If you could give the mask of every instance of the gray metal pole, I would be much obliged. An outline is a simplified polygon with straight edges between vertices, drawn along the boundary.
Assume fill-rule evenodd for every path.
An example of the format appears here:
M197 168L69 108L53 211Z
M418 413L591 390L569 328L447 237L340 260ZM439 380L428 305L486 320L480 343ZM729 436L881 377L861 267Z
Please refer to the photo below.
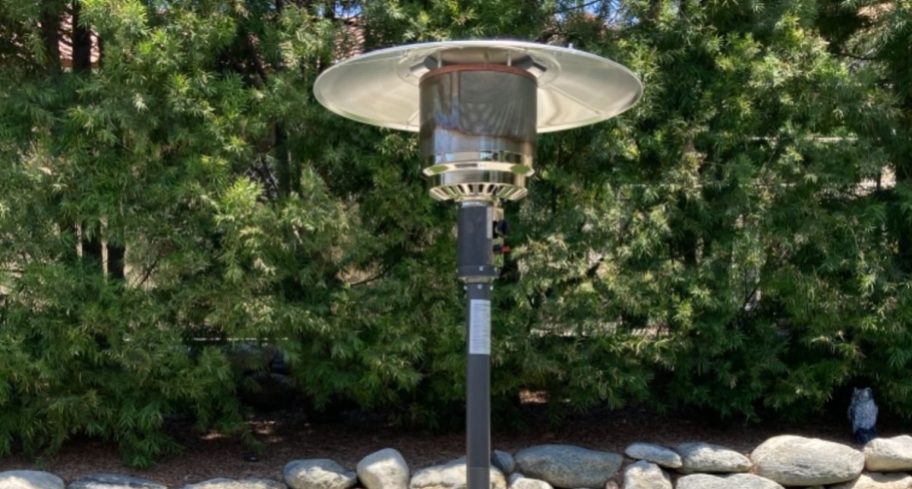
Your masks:
M467 489L490 489L490 464L491 452L490 429L490 355L491 333L491 288L498 271L493 265L493 205L486 201L467 201L460 204L458 222L458 276L465 284L467 295L467 373L466 377L467 417Z

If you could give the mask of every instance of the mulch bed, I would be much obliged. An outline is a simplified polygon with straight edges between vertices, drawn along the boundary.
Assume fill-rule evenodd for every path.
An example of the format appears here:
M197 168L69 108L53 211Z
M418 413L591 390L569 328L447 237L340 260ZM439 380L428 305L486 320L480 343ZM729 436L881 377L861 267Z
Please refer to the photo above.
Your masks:
M115 446L95 440L75 440L51 458L37 461L20 456L0 458L0 470L31 468L52 471L67 480L90 473L109 472L133 475L150 479L175 487L216 477L264 477L280 479L283 466L290 460L302 458L330 458L352 469L363 456L382 448L393 447L400 451L413 469L453 459L464 454L463 433L431 434L381 424L294 421L295 416L288 413L276 413L272 415L261 415L250 423L265 449L254 461L247 461L247 452L239 441L214 434L201 435L188 430L176 433L176 437L186 448L181 454L165 458L152 468L143 470L124 467ZM522 432L493 434L494 448L513 452L524 447L545 443L567 443L598 449L620 452L629 444L636 441L651 441L670 445L687 441L704 441L729 447L747 453L770 436L787 433L818 437L853 445L848 423L835 417L816 419L800 425L769 423L748 426L724 424L710 417L696 416L667 416L633 410L584 415L567 421L557 428L548 428L546 423L530 423L530 428ZM897 425L882 429L882 435L891 436L912 431L908 425Z

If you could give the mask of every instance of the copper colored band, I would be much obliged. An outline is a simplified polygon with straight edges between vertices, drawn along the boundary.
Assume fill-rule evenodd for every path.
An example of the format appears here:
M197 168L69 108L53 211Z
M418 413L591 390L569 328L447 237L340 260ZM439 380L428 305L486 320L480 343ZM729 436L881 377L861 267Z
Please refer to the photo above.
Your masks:
M421 78L419 83L429 78L436 76L454 72L473 71L502 72L526 77L534 81L538 81L536 77L527 71L523 69L511 66L495 64L453 64L434 69L424 74Z

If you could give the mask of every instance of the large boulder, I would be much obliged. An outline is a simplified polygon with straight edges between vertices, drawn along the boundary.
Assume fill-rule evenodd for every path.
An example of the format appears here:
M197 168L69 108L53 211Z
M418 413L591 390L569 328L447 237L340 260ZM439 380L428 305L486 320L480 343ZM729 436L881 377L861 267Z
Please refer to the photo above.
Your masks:
M515 470L515 461L512 455L507 452L499 450L494 450L491 455L491 463L506 475L512 474Z
M518 476L520 477L511 477L510 480L509 489L553 489L553 486L544 481Z
M294 489L347 489L353 487L357 482L357 474L344 468L332 460L326 459L309 459L305 460L297 460L287 463L283 471L283 475L287 485Z
M93 474L81 477L75 480L68 485L68 489L167 489L167 486L148 480L129 476L114 474Z
M625 469L623 487L625 489L672 489L673 486L669 477L659 466L653 463L642 460L630 465Z
M365 457L358 463L356 468L358 477L366 489L407 489L409 482L409 468L401 453L394 449L388 448L371 454Z
M429 467L419 470L412 476L409 487L413 489L465 489L467 485L467 466L465 460L454 460L446 464ZM506 489L506 481L502 472L495 467L491 467L490 481L492 489Z
M805 486L834 484L851 481L859 477L865 465L865 457L861 452L850 447L836 443L823 440L789 435L784 435L771 438L755 449L751 457L755 465L757 474L787 486Z
M912 488L912 476L904 473L867 473L861 475L859 478L853 481L831 486L830 489L908 489Z
M64 481L59 477L48 472L28 470L13 470L9 471L0 472L0 489L64 489Z
M905 435L892 438L876 438L865 445L864 450L867 471L895 471L908 470L912 469L912 436Z
M623 461L623 457L616 453L592 450L570 445L541 445L524 449L516 453L514 457L519 471L533 478L540 479L560 488L603 488L608 480L617 473Z
M752 463L747 457L740 453L730 449L716 445L700 442L691 442L681 444L675 447L675 451L680 455L682 461L681 472L688 473L706 472L711 473L733 473L748 472L752 467Z
M746 474L740 473L731 475L719 476L704 474L687 475L678 479L676 489L784 489L781 485L768 479L751 474Z
M625 454L629 457L636 460L644 460L668 468L680 468L684 465L680 455L674 451L668 448L659 445L647 443L634 443L625 448Z
M197 483L183 486L183 489L287 489L285 484L271 479L255 478L235 479L221 478L217 478Z

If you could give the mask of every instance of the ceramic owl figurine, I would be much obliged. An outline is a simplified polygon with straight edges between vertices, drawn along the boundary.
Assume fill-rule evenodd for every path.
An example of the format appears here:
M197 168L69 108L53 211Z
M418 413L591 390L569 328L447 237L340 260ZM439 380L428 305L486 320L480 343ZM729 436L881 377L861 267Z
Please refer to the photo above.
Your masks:
M856 441L861 444L866 443L877 436L876 426L878 413L878 408L874 400L872 390L868 388L859 389L855 388L852 397L848 411L848 415Z

